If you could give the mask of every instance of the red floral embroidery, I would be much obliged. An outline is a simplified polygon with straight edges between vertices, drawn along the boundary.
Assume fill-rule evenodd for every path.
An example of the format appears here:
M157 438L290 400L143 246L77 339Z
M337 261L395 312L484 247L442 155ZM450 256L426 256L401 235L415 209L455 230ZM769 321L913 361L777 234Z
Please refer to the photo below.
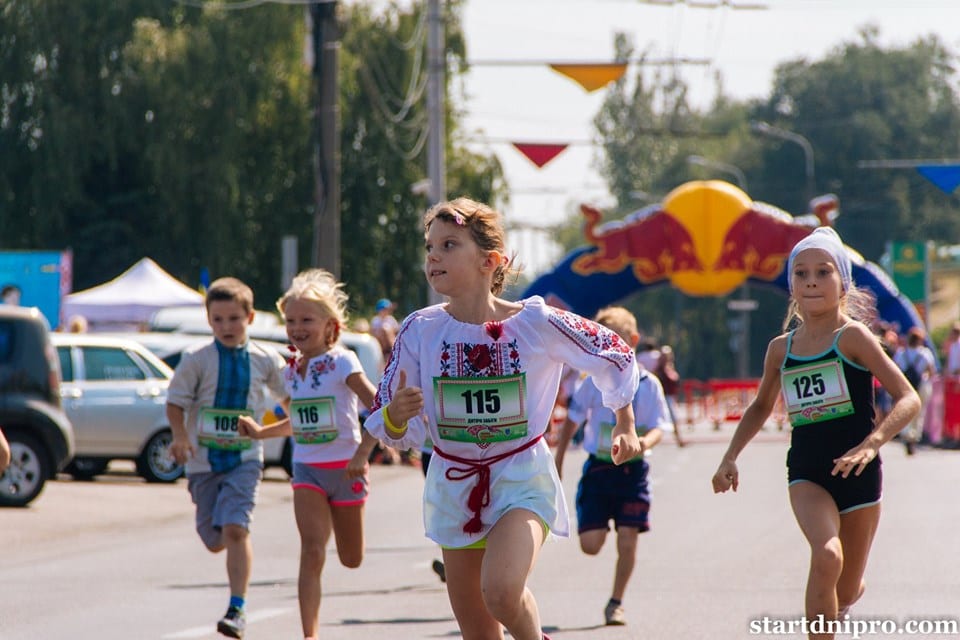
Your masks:
M499 339L503 333L503 323L498 321L493 321L485 323L485 328L488 335L495 341Z
M482 371L487 369L492 364L492 359L489 346L484 344L478 344L465 350L465 354L469 363L477 370Z
M286 359L287 365L296 370L298 363L298 349L292 345L288 345L287 348L292 354Z

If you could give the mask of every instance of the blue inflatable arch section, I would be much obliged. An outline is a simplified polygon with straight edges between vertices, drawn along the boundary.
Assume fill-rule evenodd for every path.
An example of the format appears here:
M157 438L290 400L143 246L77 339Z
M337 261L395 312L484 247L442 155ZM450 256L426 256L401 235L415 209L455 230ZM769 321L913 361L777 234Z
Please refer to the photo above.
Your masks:
M524 297L535 295L543 296L549 303L566 308L586 317L592 317L599 309L619 301L636 291L669 283L668 278L651 285L645 284L636 278L630 265L620 272L613 274L596 273L585 276L575 273L571 266L578 257L596 250L594 246L585 246L572 251L551 271L541 275L524 291ZM869 290L875 296L878 315L881 320L898 327L901 334L915 326L923 328L924 324L910 301L901 293L879 265L865 260L856 252L848 248L852 263L852 274L856 286ZM776 288L788 295L787 275L785 267L775 280L770 281L751 277L747 280L750 284Z

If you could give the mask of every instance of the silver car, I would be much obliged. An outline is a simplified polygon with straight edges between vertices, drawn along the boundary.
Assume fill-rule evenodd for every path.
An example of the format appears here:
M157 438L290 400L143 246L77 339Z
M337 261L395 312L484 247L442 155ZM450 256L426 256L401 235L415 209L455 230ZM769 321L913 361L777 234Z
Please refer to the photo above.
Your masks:
M73 334L55 333L50 336L59 356L62 379L61 394L64 410L74 426L76 444L74 457L65 470L77 479L89 479L105 471L112 459L126 459L135 461L138 474L150 482L173 482L183 475L183 467L175 462L168 452L172 434L166 416L166 396L172 370L144 346L132 340L94 334Z

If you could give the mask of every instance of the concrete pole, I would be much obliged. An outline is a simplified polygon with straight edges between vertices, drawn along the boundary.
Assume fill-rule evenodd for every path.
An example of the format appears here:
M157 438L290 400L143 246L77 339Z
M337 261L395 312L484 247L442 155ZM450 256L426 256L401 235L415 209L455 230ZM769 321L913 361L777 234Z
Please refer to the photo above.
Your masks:
M339 280L341 275L340 169L340 124L338 78L339 48L339 28L337 16L337 0L310 5L310 14L312 22L312 41L314 52L314 79L317 95L315 118L318 134L314 152L315 162L315 204L312 253L312 265L326 269Z
M427 172L430 185L428 197L431 206L447 199L445 169L445 111L444 104L445 82L445 64L443 24L441 17L441 0L428 0L428 10L427 58L428 63L427 100L428 122L427 159ZM428 304L436 304L443 301L442 297L428 287Z

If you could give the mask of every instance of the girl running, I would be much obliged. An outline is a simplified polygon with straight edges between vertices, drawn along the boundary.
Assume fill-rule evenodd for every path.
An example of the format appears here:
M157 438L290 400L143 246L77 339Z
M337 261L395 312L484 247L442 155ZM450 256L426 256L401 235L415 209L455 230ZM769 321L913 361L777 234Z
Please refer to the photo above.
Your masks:
M526 584L547 534L570 535L566 502L544 434L548 427L564 363L592 375L608 407L617 412L611 456L618 465L641 453L631 404L638 378L632 348L615 333L579 316L551 307L537 296L513 303L498 297L511 268L500 214L486 205L463 198L433 206L425 215L426 247L425 272L429 285L448 301L413 313L403 322L367 425L372 433L401 449L420 446L427 434L435 445L424 489L424 519L427 536L442 546L448 595L464 640L501 640L504 625L515 640L539 640L543 637L537 603Z

